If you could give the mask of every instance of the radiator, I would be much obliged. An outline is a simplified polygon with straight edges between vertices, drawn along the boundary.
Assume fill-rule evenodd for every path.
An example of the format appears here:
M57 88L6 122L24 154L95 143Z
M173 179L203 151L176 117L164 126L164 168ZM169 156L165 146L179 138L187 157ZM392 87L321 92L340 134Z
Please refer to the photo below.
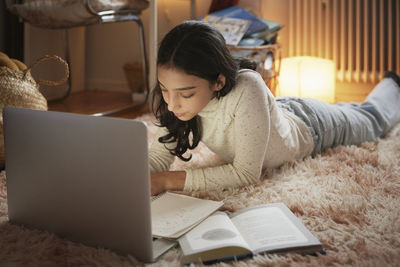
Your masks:
M338 81L350 82L378 82L383 76L385 71L390 70L400 75L400 0L289 0L289 56L315 56L333 60L336 65Z

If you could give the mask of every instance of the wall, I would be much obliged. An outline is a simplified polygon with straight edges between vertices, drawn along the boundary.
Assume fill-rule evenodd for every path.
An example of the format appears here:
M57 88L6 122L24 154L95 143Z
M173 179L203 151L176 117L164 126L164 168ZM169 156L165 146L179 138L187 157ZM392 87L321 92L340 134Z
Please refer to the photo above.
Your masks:
M128 91L128 85L123 70L123 65L128 62L141 62L138 32L138 28L135 22L117 23L94 25L85 28L81 27L68 30L70 39L72 78L72 91L78 91L88 89L93 89L119 91ZM25 37L25 63L29 65L45 54L55 54L65 58L65 44L64 31L39 28L26 24ZM190 0L157 0L158 14L158 41L173 27L190 18ZM63 76L62 69L53 64L49 63L34 68L34 77L53 79ZM42 92L49 98L57 97L63 94L65 86L51 87L41 86ZM207 14L211 0L197 0L196 16ZM141 15L145 31L147 45L149 37L149 10L147 9Z
M28 66L32 64L45 55L57 55L65 59L66 43L66 38L65 34L68 33L69 44L70 48L71 66L71 75L72 91L77 91L85 89L85 28L81 27L71 29L67 31L62 30L44 29L25 24L25 38L24 61ZM44 80L58 80L65 76L63 65L54 60L41 63L32 68L32 74L34 78ZM57 86L50 86L40 85L41 91L48 99L52 99L60 97L64 94L67 84Z
M87 33L87 44L90 49L87 49L87 57L86 76L87 88L107 90L126 90L127 87L122 67L125 62L132 61L140 62L140 55L138 47L137 28L132 22L128 24L121 24L99 25L88 28ZM158 40L160 41L162 38L171 28L185 20L190 19L190 0L158 0ZM240 0L238 4L244 8L248 8L258 15L280 23L284 25L289 25L288 14L288 6L289 0ZM196 18L207 14L212 0L196 0ZM288 54L285 48L285 43L288 43L288 31L286 26L280 31L279 40L283 45L282 57L284 57ZM144 22L145 30L148 31L148 12L144 12L142 17ZM113 49L121 49L112 53L103 53ZM104 60L109 68L105 68L100 62ZM127 31L131 34L126 35Z
M137 26L135 22L128 22L126 23L115 23L104 25L99 25L88 27L87 32L87 52L86 56L87 60L86 70L87 80L87 88L93 89L112 90L127 90L127 85L123 70L123 65L128 62L141 62L138 32ZM157 0L158 16L158 40L160 41L165 34L174 26L186 20L190 19L190 0ZM197 14L206 14L211 0L198 1L197 10ZM145 10L141 16L145 29L145 33L149 33L149 10ZM146 40L148 44L148 37L146 34Z
M125 22L90 26L85 29L77 29L70 31L71 39L73 72L73 91L88 89L94 89L120 91L129 91L123 70L123 65L128 62L141 62L137 25L133 22ZM42 55L50 52L63 55L63 39L62 31L54 30L46 30L30 27L26 34L29 38L29 46L25 49L26 60L30 62ZM157 0L158 14L158 42L174 26L190 18L190 0ZM288 6L289 0L240 0L239 6L250 8L260 16L279 22L284 25L288 25ZM368 84L337 84L338 101L361 101L374 85ZM196 0L196 17L206 15L212 0ZM288 31L286 26L280 32L279 40L283 48L283 58L287 55ZM147 34L149 30L149 11L145 10L141 17ZM46 92L53 95L56 89L52 88ZM52 75L53 67L48 67L46 71ZM148 33L145 39L148 43Z

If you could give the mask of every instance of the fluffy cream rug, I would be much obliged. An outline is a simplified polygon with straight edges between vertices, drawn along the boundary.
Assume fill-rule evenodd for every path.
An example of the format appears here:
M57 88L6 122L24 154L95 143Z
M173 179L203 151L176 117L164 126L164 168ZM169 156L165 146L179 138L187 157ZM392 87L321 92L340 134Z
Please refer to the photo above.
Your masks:
M400 124L385 137L374 142L365 143L360 146L340 147L328 150L314 158L309 157L302 161L288 163L278 169L271 170L259 184L238 189L220 192L192 193L198 197L224 201L224 211L229 212L249 206L263 203L284 202L320 240L326 249L326 255L310 256L302 256L290 253L285 256L271 255L260 255L240 261L215 264L221 266L287 266L291 265L302 266L338 265L361 266L400 266ZM45 232L25 229L8 223L6 197L6 174L2 171L0 178L0 266L132 266L142 264L131 257L120 256L108 250L93 248L67 241ZM197 148L192 161L184 164L177 161L173 164L174 169L220 164L221 160L202 145ZM178 247L166 253L154 266L178 266L181 252ZM152 141L156 128L151 124L152 118L149 114L139 118L149 123L149 136Z

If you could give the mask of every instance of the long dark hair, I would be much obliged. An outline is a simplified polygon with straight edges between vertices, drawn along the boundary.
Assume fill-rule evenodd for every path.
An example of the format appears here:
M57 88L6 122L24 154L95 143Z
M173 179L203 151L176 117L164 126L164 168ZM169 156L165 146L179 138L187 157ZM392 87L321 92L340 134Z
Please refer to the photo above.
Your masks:
M255 69L255 63L245 59L236 59L232 56L225 43L224 37L214 28L205 23L196 21L187 21L173 28L164 38L161 43L158 51L157 66L180 70L190 75L195 75L208 81L212 85L216 84L219 74L224 75L226 79L224 87L215 93L218 99L229 93L236 84L236 77L239 69L244 68ZM198 144L201 138L199 119L197 115L189 121L180 121L174 114L168 110L168 106L162 96L160 87L158 81L152 93L152 110L154 114L159 122L158 127L167 127L168 133L157 140L162 143L172 143L177 142L176 148L168 148L171 154L177 156L184 161L190 161L191 155L186 159L183 155L189 149L194 149ZM192 138L189 137L192 132Z

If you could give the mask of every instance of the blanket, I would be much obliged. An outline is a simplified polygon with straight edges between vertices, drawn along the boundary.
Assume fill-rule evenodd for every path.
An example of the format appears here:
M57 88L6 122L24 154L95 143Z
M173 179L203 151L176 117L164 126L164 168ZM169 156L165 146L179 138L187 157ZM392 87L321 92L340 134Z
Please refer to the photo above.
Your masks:
M256 255L252 258L215 264L217 266L286 266L290 265L305 266L337 265L360 266L400 266L400 123L388 135L373 142L367 142L357 146L342 146L327 150L313 158L309 157L300 161L289 162L276 169L268 170L259 183L242 188L213 192L194 192L186 194L206 199L219 200L225 202L222 210L228 213L250 206L265 203L284 202L306 226L322 243L326 251L326 255L304 256L289 253L284 255L270 254ZM42 231L23 228L9 223L7 215L6 172L0 172L0 266L135 266L143 264L131 256L121 256L107 249L90 247L62 239L50 233ZM222 160L201 143L193 152L193 158L190 162L175 161L172 166L174 170L222 164ZM179 246L169 251L151 266L179 266L182 253ZM148 122L149 142L152 142L157 127L152 123L154 119L151 115L147 114L137 119Z

